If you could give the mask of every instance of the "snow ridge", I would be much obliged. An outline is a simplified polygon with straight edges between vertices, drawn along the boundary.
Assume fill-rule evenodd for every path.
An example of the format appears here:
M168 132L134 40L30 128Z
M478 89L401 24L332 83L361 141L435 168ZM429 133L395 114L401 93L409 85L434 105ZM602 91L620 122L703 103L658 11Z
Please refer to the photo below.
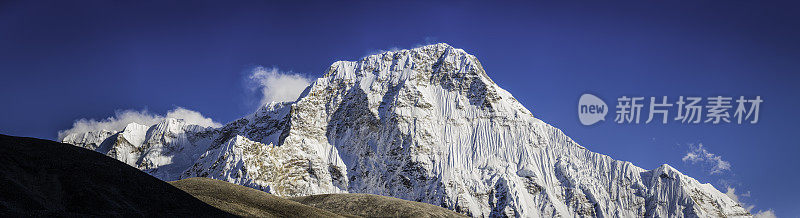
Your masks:
M204 128L169 119L150 127L132 124L120 132L96 132L72 134L64 138L64 142L102 152L165 180L195 177L211 177L259 189L283 196L344 192L377 194L434 204L474 217L724 217L751 216L745 209L709 184L702 184L666 165L647 171L627 162L589 151L555 128L536 118L510 94L491 80L477 58L460 49L441 43L407 50L393 51L366 57L358 61L340 61L333 63L324 76L313 82L295 102L269 103L252 114L219 128Z

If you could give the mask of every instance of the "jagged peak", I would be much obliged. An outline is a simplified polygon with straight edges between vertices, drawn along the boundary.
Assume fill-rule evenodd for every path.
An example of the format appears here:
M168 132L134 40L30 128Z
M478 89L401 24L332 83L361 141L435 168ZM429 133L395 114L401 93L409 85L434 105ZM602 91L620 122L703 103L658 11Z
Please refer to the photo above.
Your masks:
M270 146L274 145L270 143L268 144L263 143L256 141L254 141L244 136L237 134L226 141L225 141L224 145L230 148L237 147L247 146L251 144L256 144L259 146L268 145L266 146Z
M380 53L367 56L357 61L337 61L332 64L322 78L338 78L353 79L361 75L357 74L361 67L374 65L382 61L394 61L401 58L410 57L419 57L428 58L435 63L443 60L448 57L457 57L473 65L479 65L476 58L462 49L456 48L446 43L429 44L409 49L405 49L385 51ZM457 61L454 59L448 59L445 61Z
M123 138L132 145L136 147L139 147L145 142L147 131L151 127L133 122L129 124L120 132L119 137Z
M465 54L469 54L462 49L456 48L446 43L437 43L435 44L431 44L419 46L413 48L407 49L393 49L388 51L384 51L376 54L369 55L361 59L360 61L366 61L372 59L380 59L387 56L391 57L396 54L402 54L415 52L420 53L424 53L429 55L438 54L436 53L455 52Z
M228 144L233 145L237 145L246 142L250 141L246 139L247 138L240 135L236 134L238 135L236 135L228 140L227 143Z
M134 122L132 122L128 124L123 128L122 132L133 131L144 129L146 130L149 126L144 125Z
M258 108L256 112L261 113L273 112L280 108L282 108L295 102L291 101L285 102L272 101L270 102L265 104ZM306 95L304 93L300 95L302 96ZM307 89L303 92L307 92L308 87Z
M476 57L446 43L439 43L405 50L390 51L379 54L371 55L359 61L338 61L331 65L326 74L312 83L299 97L299 102L313 92L323 95L331 94L331 90L348 90L352 87L358 87L366 92L376 91L379 93L390 90L386 87L418 87L432 88L439 87L445 90L458 93L468 98L462 101L492 111L503 111L528 116L532 114L514 99L512 95L498 86L488 75ZM498 103L502 101L507 103Z
M667 164L662 164L662 165L652 171L654 171L660 173L669 173L667 174L675 173L683 175L676 169Z
M663 164L657 168L650 171L654 177L654 178L661 177L675 178L682 179L686 178L691 180L692 179L686 176L681 172L673 167L667 164Z

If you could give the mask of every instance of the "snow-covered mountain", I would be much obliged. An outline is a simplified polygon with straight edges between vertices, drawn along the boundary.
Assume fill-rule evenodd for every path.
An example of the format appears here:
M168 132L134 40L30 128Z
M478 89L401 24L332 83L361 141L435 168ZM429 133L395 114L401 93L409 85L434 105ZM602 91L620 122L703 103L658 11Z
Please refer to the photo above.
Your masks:
M476 57L446 44L435 44L408 50L393 51L366 57L359 61L340 61L333 64L324 76L312 83L295 102L270 103L252 114L219 128L205 128L187 124L182 120L169 118L150 127L132 123L120 132L108 131L77 133L66 136L64 142L102 152L164 180L173 180L192 177L209 177L257 188L277 195L288 196L344 192L377 194L434 204L476 217L502 216L531 217L722 217L751 216L744 208L709 184L703 184L666 165L648 170L587 150L557 129L536 118L511 95L491 80Z

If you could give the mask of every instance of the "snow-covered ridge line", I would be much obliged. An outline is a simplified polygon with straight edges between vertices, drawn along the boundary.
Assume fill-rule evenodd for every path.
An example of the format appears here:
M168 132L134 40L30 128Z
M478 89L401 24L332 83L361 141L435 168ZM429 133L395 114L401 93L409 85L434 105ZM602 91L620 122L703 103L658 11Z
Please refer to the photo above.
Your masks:
M168 120L143 130L135 125L120 132L94 132L68 135L64 142L103 152L164 180L194 177L210 177L248 186L284 196L345 192L378 194L434 204L476 217L501 216L531 217L580 216L613 217L724 217L751 216L744 208L708 184L702 184L666 165L647 171L627 162L589 151L555 128L536 118L510 94L492 81L476 57L446 44L441 43L407 50L387 52L366 57L359 61L339 61L334 63L323 76L312 83L295 102L270 103L252 114L218 128L198 128L183 124L178 120Z

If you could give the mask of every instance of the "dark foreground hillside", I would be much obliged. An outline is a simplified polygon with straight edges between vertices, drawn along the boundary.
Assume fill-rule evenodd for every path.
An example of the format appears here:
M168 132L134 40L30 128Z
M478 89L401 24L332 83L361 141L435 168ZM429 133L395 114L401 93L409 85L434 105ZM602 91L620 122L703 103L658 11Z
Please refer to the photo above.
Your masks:
M66 144L46 140L0 135L0 217L19 216L85 216L89 215L104 216L166 216L170 217L205 216L223 217L232 215L208 205L177 188L123 163L96 152Z

